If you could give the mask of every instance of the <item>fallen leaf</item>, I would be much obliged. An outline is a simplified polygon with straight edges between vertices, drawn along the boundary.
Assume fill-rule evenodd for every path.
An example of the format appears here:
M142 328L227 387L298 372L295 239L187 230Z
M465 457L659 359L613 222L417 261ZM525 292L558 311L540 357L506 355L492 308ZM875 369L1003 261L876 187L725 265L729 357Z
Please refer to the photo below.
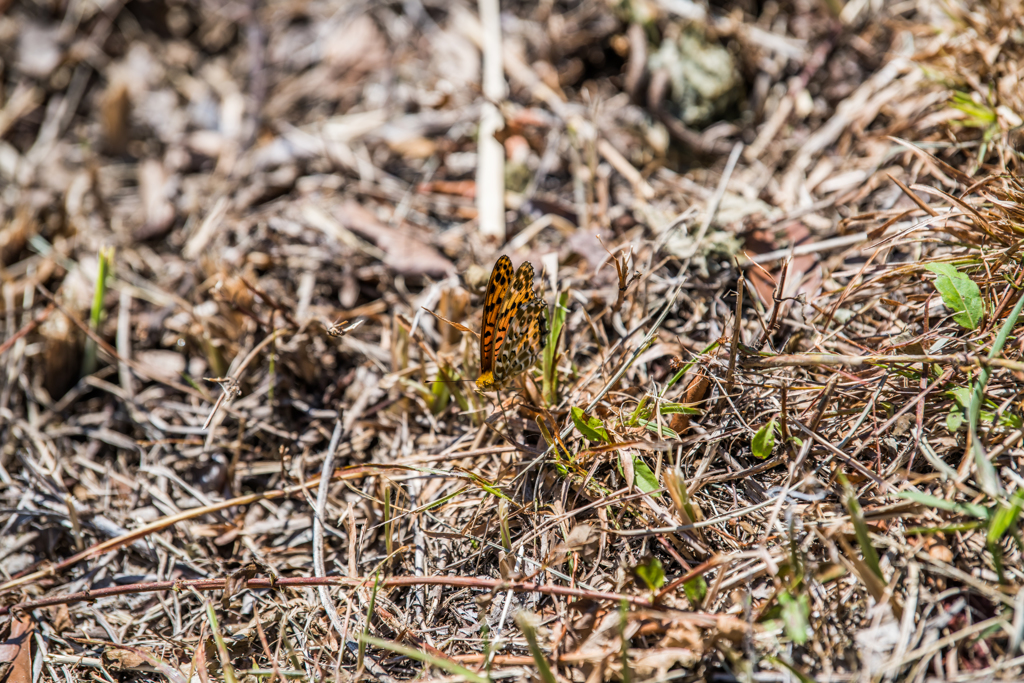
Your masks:
M656 650L637 653L631 661L636 675L647 677L655 673L660 678L664 677L670 669L678 665L684 668L693 668L700 659L700 653L688 648L665 648Z
M384 224L371 212L354 201L350 201L335 210L334 215L348 230L372 242L384 252L384 263L403 275L427 275L433 277L440 277L454 271L454 265L433 247L401 231Z
M31 683L32 677L31 642L35 624L29 615L23 614L12 619L9 637L0 644L0 666L10 663L4 683Z
M736 645L741 644L746 636L751 633L752 629L750 624L736 617L729 615L724 615L718 618L718 633Z

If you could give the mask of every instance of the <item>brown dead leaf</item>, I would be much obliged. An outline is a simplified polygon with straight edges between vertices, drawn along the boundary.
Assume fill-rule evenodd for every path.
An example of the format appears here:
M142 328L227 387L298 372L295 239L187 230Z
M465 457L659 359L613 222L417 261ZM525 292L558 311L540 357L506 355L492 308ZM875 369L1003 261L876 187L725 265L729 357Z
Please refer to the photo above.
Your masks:
M49 609L51 616L51 622L54 630L60 633L70 630L74 628L74 623L70 615L69 609L67 605L59 605Z
M29 615L23 614L12 618L10 632L6 640L0 643L0 666L10 663L3 683L31 683L32 677L31 642L35 624Z
M404 275L425 275L433 277L441 277L455 270L454 265L434 248L413 237L383 223L371 212L354 201L349 201L334 210L334 216L348 229L373 243L385 253L384 263Z
M705 396L710 383L707 373L701 368L696 376L692 379L688 385L681 402L685 405L691 406L703 400ZM687 432L690 427L690 416L682 413L672 413L668 419L669 427L677 433L681 435Z
M751 633L752 628L750 624L736 617L729 615L724 615L718 618L718 633L725 638L734 644L739 645L747 635Z
M100 108L100 119L105 151L112 155L119 156L125 153L128 140L128 130L131 107L130 89L127 81L122 78L116 78L108 86L101 99Z
M701 630L691 624L683 623L668 630L662 639L659 643L659 647L668 648L684 648L696 652L700 652L703 648L703 640Z
M640 676L647 677L655 674L660 678L664 677L670 669L678 665L687 668L693 668L701 658L701 651L682 648L667 648L650 651L630 651L633 667L636 674Z
M32 211L28 206L21 206L12 220L0 230L0 264L8 265L16 261L24 248L28 239L38 232L38 222L34 219Z
M146 658L135 652L119 649L108 649L103 652L101 658L105 666L110 669L117 671L123 671L135 669L147 663Z

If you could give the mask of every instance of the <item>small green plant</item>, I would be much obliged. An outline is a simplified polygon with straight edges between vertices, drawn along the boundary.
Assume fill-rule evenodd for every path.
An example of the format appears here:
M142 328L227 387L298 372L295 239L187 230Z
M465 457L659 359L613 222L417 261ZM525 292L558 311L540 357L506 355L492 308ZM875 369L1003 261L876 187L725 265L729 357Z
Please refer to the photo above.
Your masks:
M980 129L982 133L982 138L976 159L972 168L972 173L977 170L978 164L985 159L993 140L1001 133L998 114L995 107L976 102L970 93L964 92L954 92L952 98L952 107L965 115L959 122L963 127Z
M511 552L512 548L511 535L509 523L509 510L508 512L509 503L508 499L502 498L498 502L498 512L499 526L502 545L506 553Z
M805 644L808 639L810 609L809 596L804 592L794 595L786 588L778 594L778 601L780 608L780 615L787 637L799 646Z
M451 397L451 390L452 380L447 368L441 367L438 372L437 377L431 385L430 397L429 401L430 405L431 413L436 416L443 412L447 406Z
M665 584L665 575L663 567L658 557L650 556L643 562L634 567L633 571L636 576L650 592L652 603L657 599L657 592Z
M578 431L589 441L593 443L610 443L611 439L602 421L598 418L593 416L586 418L583 410L577 406L573 406L570 411L572 420Z
M954 399L954 405L947 416L946 425L949 431L954 432L961 428L966 421L972 397L972 390L966 387L958 387L944 393ZM1020 429L1024 424L1020 415L1007 412L998 413L998 422L999 426L1015 429ZM980 420L991 424L996 422L997 414L991 410L979 410L979 416ZM986 406L995 410L999 407L995 402L989 399L985 399Z
M962 503L948 500L913 490L901 492L900 496L924 506L974 518L979 521L975 522L948 524L935 528L908 528L906 533L953 533L960 532L981 526L987 526L986 545L993 558L993 563L1001 583L1005 583L1002 542L1008 533L1020 549L1024 551L1024 543L1019 530L1019 521L1021 512L1024 507L1024 492L1018 490L1009 498L998 496L994 505L986 506L975 503Z
M751 444L752 454L759 459L764 460L770 457L775 445L775 433L776 423L773 418L770 422L763 426L757 431L752 439Z
M557 348L561 333L566 317L569 292L564 290L557 298L551 318L551 323L542 357L542 391L544 398L548 405L555 405L558 401L558 380L557 369L558 355Z
M932 263L924 267L937 275L933 284L941 296L945 305L954 312L953 320L963 327L972 330L976 328L985 314L984 304L979 287L969 276L960 272L952 265L948 263Z
M98 332L103 316L103 302L105 297L107 282L107 278L114 255L114 247L104 247L99 250L98 259L98 268L93 300L90 315L90 329L94 332ZM86 339L82 369L83 375L87 376L95 373L97 362L97 345L94 339L90 337Z
M392 529L393 517L391 509L391 488L389 483L385 482L383 489L383 519L384 533L386 548L386 553L389 559L392 555L393 549L393 538Z
M369 630L372 617L374 613L376 596L380 584L379 575L375 577L374 585L368 603L366 615L362 633L359 640L359 644L357 654L357 671L362 672L365 661L365 648L367 643L377 646L381 646L378 641L369 637Z
M213 637L220 661L224 680L224 683L236 683L237 679L226 644L220 629L216 611L210 599L204 598L194 587L189 590L204 604ZM197 647L204 647L201 641Z
M707 583L703 575L698 575L684 582L683 586L685 595L694 609L698 609L702 604L707 595L708 589Z

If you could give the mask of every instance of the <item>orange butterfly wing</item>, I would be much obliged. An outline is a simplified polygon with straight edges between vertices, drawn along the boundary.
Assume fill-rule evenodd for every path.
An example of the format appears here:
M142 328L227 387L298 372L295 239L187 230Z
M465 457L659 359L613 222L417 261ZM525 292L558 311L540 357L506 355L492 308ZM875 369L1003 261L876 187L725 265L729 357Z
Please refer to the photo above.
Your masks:
M547 333L545 314L547 310L545 302L537 296L519 306L508 328L506 340L496 357L493 375L495 386L502 386L510 379L527 370L534 365L545 346Z
M511 284L513 272L511 260L503 255L498 260L492 270L486 290L484 300L480 344L481 355L480 360L480 375L492 371L497 346L496 341L496 324L503 302Z
M511 287L502 304L501 309L497 317L492 361L497 358L505 341L510 325L522 306L534 298L533 286L534 268L530 262L524 262L516 272ZM487 369L493 369L493 365Z

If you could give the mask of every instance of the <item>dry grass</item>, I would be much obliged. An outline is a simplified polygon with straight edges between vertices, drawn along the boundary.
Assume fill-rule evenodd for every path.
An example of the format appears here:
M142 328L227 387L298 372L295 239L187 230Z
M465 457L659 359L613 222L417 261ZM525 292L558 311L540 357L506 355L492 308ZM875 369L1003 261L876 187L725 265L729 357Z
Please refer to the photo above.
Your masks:
M1024 674L1021 548L1024 344L1015 333L1023 302L1024 181L1020 181L1024 7L1019 2L828 2L734 3L682 20L691 3L503 3L505 99L481 79L478 9L461 3L37 4L0 2L0 256L3 278L0 396L0 678L11 683L105 680L422 679L534 677L547 681L1019 680ZM535 264L554 333L543 361L499 394L476 393L477 339L423 311L478 330L481 289L499 252ZM705 101L674 97L673 67L691 74L732 54L722 89ZM493 103L503 119L504 178L477 167L477 124L495 120ZM508 235L503 242L491 233L504 186ZM661 37L683 40L683 58L658 50Z

